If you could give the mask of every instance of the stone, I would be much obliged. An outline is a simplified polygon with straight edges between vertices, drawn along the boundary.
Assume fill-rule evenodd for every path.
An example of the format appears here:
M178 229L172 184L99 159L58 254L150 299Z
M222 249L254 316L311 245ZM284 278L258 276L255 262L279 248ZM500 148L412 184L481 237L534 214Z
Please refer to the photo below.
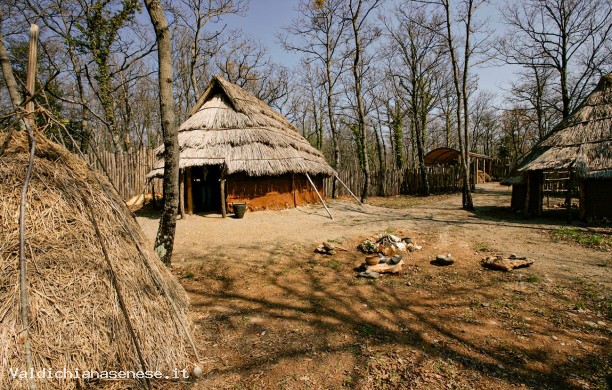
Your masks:
M595 327L599 326L594 322L590 321L585 321L585 324L591 327L597 328Z
M480 261L482 267L496 270L509 271L517 268L521 268L528 267L535 262L533 260L529 260L525 257L511 257L504 259L500 256L488 256Z
M387 264L391 265L395 265L402 261L403 257L400 255L393 255L387 262Z
M483 307L490 307L490 303L484 302L480 305Z
M597 321L597 325L604 326L606 326L606 323L603 321Z
M431 263L435 265L444 266L452 265L455 261L451 254L449 253L445 255L437 255L435 260L432 260Z
M552 339L556 341L558 340L558 337L557 337L553 335L554 336L551 336Z
M378 279L380 276L380 274L376 272L374 272L367 270L368 271L361 272L358 274L358 278L359 277L370 279Z

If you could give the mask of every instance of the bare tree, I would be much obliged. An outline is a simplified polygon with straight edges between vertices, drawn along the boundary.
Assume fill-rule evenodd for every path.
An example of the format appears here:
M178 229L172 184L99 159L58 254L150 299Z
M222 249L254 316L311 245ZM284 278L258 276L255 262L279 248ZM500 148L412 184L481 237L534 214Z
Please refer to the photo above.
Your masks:
M494 94L488 91L481 91L476 96L472 105L470 114L471 118L470 123L471 123L470 150L490 155L493 150L493 142L497 136L497 111L492 104L495 98Z
M463 184L462 193L462 208L466 210L473 210L474 208L471 191L469 146L469 112L469 85L470 79L469 74L472 65L470 61L478 48L482 46L484 39L480 41L474 41L473 35L475 31L482 31L482 25L476 26L473 19L474 13L482 2L478 0L463 0L458 5L458 17L462 25L463 45L457 45L455 20L456 16L452 9L450 0L433 0L422 2L435 5L442 8L443 37L450 60L452 78L457 104L456 114L458 143L459 144L462 179ZM460 57L459 48L463 49Z
M555 108L556 103L561 100L558 94L552 90L553 76L554 70L550 68L524 64L524 70L519 73L519 81L512 83L510 100L520 105L527 105L529 109L529 116L538 129L537 135L539 140L543 139L552 129L552 124L558 121L561 116L561 112Z
M360 167L364 175L364 183L361 195L361 201L365 202L368 194L370 178L370 168L368 159L366 111L364 100L363 81L364 73L367 69L367 62L364 58L366 48L380 35L380 31L369 25L369 17L377 7L381 4L382 0L349 0L348 5L348 16L351 28L351 37L352 43L350 47L350 51L353 57L353 63L351 68L354 84L351 86L355 101L356 123L350 127L354 134L358 149Z
M275 63L271 59L267 49L263 44L245 36L242 31L233 31L230 43L226 45L216 58L216 65L221 74L231 82L249 91L268 104L280 108L277 103L284 101L288 92L289 73L285 67Z
M612 53L609 42L612 37L612 6L609 0L523 0L515 2L508 2L503 11L505 21L510 27L507 35L500 40L498 53L507 63L533 67L553 69L556 74L556 83L562 106L556 107L565 119L572 110L590 90L593 82L602 73L612 71Z
M183 50L180 60L186 60L187 75L189 83L188 88L192 93L188 95L187 106L194 105L200 94L200 86L202 78L206 81L210 75L211 59L217 55L223 43L220 37L225 29L225 25L220 25L221 18L225 15L236 14L241 15L247 10L248 0L180 0L173 11L174 16L177 21L176 31L175 35L181 38L174 43L180 45Z
M425 146L429 116L436 105L438 98L439 81L443 73L444 59L443 42L440 38L442 33L438 30L440 23L440 19L438 15L427 16L423 10L417 11L398 6L394 12L396 16L396 24L387 23L387 30L391 39L389 43L397 50L397 62L391 71L393 77L398 83L405 96L416 146L421 176L424 185L422 193L426 195L430 195L429 182L424 157L426 152Z
M338 140L338 132L335 108L335 89L344 68L343 63L348 57L341 52L341 40L347 25L347 20L344 16L345 9L343 0L329 0L321 1L301 0L298 9L300 16L285 30L292 36L302 40L296 43L291 41L289 36L280 36L285 49L304 53L309 62L317 61L325 68L324 81L327 104L327 118L330 129L333 153L332 160L332 165L336 170L340 164L340 150ZM335 177L332 184L332 198L337 198L337 185Z
M164 143L164 175L163 179L164 205L154 246L156 252L162 261L167 265L171 264L176 226L176 217L178 209L179 146L178 141L178 130L175 119L174 108L174 100L172 88L173 73L172 66L172 53L171 36L166 17L159 0L144 0L149 15L156 34L159 74L159 97L162 128Z

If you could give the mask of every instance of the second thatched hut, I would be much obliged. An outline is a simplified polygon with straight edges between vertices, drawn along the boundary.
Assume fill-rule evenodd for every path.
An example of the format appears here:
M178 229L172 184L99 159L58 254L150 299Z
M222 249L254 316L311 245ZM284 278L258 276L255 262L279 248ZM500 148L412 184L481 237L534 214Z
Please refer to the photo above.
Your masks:
M223 212L234 203L247 202L250 210L286 208L319 201L314 186L321 193L324 178L335 175L335 171L327 164L322 154L312 146L308 142L287 119L250 93L216 75L211 81L193 109L190 116L179 128L181 200L187 213L198 212ZM158 158L154 169L148 174L149 178L163 176L163 145L156 150Z
M566 197L566 203L569 207L571 198L579 197L580 218L603 217L612 219L612 137L612 73L602 77L597 86L573 112L553 129L551 133L541 141L520 161L512 176L501 183L513 185L512 202L512 209L523 211L529 215L541 215L543 207L543 196L547 190Z

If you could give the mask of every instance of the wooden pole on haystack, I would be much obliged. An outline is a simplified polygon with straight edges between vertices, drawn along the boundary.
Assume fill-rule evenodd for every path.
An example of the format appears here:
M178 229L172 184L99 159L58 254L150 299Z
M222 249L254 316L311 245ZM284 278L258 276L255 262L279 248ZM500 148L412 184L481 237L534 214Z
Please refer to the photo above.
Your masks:
M331 213L328 208L323 199L319 193L314 183L307 172L305 174L307 178L321 202L327 212L329 216L332 220L334 219Z
M32 24L30 30L30 45L26 81L26 85L29 95L29 100L26 106L28 116L24 124L27 129L30 142L30 155L21 195L20 209L19 228L20 248L19 246L20 270L20 294L21 316L23 329L22 331L25 337L24 349L26 364L29 373L33 372L32 354L30 336L30 327L28 313L27 284L27 265L25 257L25 214L27 199L27 193L32 174L34 156L35 156L36 143L33 132L33 128L35 121L33 116L34 110L34 106L32 98L34 91L34 83L36 70L37 54L38 26ZM29 390L35 390L36 388L33 375L29 375L28 386Z
M34 104L33 97L35 90L35 86L37 63L37 44L39 32L38 25L32 24L30 31L30 39L28 63L26 78L26 88L28 93L28 97L26 105L26 111L28 115L29 126L34 127L35 123L34 110Z

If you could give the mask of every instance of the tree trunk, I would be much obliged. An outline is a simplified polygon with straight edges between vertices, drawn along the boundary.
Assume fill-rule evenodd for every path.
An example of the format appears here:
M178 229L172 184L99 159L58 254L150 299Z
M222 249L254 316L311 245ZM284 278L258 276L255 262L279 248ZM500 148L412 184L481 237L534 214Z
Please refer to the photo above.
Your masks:
M462 153L465 166L464 178L463 197L463 209L468 210L474 210L473 200L472 199L470 177L469 173L470 169L469 142L469 96L467 88L470 54L471 50L470 45L471 21L473 8L472 4L472 0L469 0L467 5L468 9L466 27L466 32L464 52L464 67L462 77L462 95L464 123L463 129L464 133L464 145Z
M356 11L352 12L352 18L353 36L355 45L354 58L352 69L355 85L355 94L357 106L357 117L358 121L357 125L359 141L358 144L362 156L361 163L361 168L364 175L364 183L361 196L361 202L366 203L369 186L369 181L370 171L367 153L367 144L366 117L362 93L362 81L360 72L361 60L361 44L359 32L358 20L362 5L360 0L357 7Z
M13 73L7 49L4 43L4 39L0 30L0 64L4 78L5 83L7 87L12 103L15 109L16 109L21 105L22 101L22 97L19 91L17 83ZM0 15L0 26L2 21L1 19L2 15Z
M168 23L159 0L144 0L148 12L155 31L158 50L160 99L160 111L165 152L164 157L165 164L163 182L164 201L160 223L156 238L154 247L161 260L167 265L171 264L176 224L176 218L178 206L178 192L179 160L178 133L175 119L172 86L173 77L172 72L171 39Z
M463 109L467 111L468 105L468 97L464 95L467 91L467 70L469 69L468 60L469 47L465 48L464 69L463 76L460 83L458 66L459 67L454 45L451 26L451 20L450 4L448 0L442 0L445 13L445 19L448 49L450 54L454 86L457 98L457 129L459 149L460 149L461 175L463 183L462 194L462 208L466 210L474 210L470 189L469 156L467 148L467 143L463 136L467 134L467 128L462 129L463 125L467 125L469 112L465 112L462 118L462 102L463 104ZM469 36L472 7L472 2L469 0L468 20L466 26L467 35L465 44L469 44Z

